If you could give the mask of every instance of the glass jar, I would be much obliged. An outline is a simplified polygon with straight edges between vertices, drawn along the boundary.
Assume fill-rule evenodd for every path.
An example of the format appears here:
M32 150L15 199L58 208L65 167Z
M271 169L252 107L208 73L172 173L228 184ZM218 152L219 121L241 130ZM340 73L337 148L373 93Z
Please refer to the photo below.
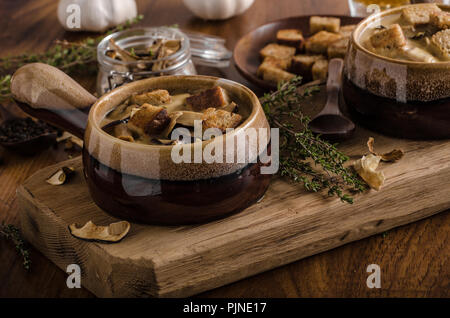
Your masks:
M233 54L224 47L225 40L214 36L208 36L197 33L185 33L176 28L170 27L150 27L148 28L131 29L112 34L104 38L99 44L97 48L97 57L99 65L99 70L97 80L97 92L100 96L113 89L123 84L144 78L167 75L195 75L197 73L193 60L196 64L217 67L227 67ZM152 44L158 39L169 40L179 40L181 43L180 49L172 55L163 58L152 60L142 60L130 62L118 60L110 57L106 53L111 50L110 39L113 39L121 49L128 50L132 48L137 50L146 48ZM163 66L154 71L154 65Z

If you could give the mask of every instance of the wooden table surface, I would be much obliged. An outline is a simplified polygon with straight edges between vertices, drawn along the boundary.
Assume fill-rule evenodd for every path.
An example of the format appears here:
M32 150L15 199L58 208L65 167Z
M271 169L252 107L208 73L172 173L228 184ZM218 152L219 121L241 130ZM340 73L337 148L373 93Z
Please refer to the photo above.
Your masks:
M449 245L450 215L447 211L430 218L392 230L384 234L346 245L200 295L204 297L450 297ZM137 0L139 12L146 16L141 25L150 26L177 24L186 29L222 36L227 39L227 45L231 50L240 37L260 25L272 20L291 16L315 14L348 14L347 0L256 0L253 6L244 15L221 22L206 22L195 18L183 5L181 0ZM56 17L57 0L7 0L0 2L0 44L0 56L45 50L54 40L74 37L61 28ZM35 250L31 250L32 267L29 272L24 270L12 244L4 239L0 239L0 297L94 297L86 289L67 289L66 284L66 274ZM15 188L38 169L69 158L62 144L32 157L21 157L0 148L0 222L19 224ZM366 269L369 264L378 264L381 269L381 289L369 289L366 285L367 276ZM247 84L234 67L221 71L216 71L214 75L225 77Z

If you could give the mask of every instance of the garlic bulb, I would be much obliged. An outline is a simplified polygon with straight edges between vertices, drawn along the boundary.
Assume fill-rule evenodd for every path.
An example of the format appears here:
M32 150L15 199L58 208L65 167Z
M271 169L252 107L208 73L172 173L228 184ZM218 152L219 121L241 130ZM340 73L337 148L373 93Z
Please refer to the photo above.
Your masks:
M224 20L243 13L253 4L254 0L184 0L184 3L188 9L192 11L195 15L201 18L208 20Z
M87 31L102 32L109 28L116 26L136 17L137 15L137 8L135 0L60 0L58 7L58 18L63 27L67 30L72 31L78 31L82 30Z

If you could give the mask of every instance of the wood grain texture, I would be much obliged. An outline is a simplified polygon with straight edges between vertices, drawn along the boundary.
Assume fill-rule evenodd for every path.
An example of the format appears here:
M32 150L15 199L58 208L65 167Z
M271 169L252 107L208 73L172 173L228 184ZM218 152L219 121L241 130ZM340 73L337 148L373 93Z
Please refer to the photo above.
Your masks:
M204 297L449 297L449 271L447 250L450 219L449 213L445 212L427 219L389 231L386 236L378 235L331 250L211 291L200 295ZM348 14L347 1L343 0L256 0L253 6L244 15L220 22L208 22L197 19L182 5L181 0L138 0L139 12L145 15L142 26L163 25L177 23L183 28L226 37L228 48L232 49L239 38L258 26L276 19L307 14ZM7 0L0 2L0 11L5 18L0 20L0 56L29 52L40 52L50 46L55 39L75 39L87 35L68 33L60 27L56 17L57 0ZM30 272L25 272L12 244L0 238L0 297L93 297L86 289L68 289L65 282L66 274L33 248L31 254L33 264ZM22 158L0 148L0 157L3 162L0 166L0 221L19 224L17 202L15 195L16 188L28 177L40 168L68 159L61 144L58 148L48 150L31 158ZM367 276L365 269L371 263L380 264L382 271L382 289L368 289L365 284ZM242 78L233 66L223 71L200 67L199 73L226 77L236 80L259 92ZM95 78L85 85L93 91Z
M444 181L450 179L450 142L421 142L398 140L380 136L359 128L355 137L342 145L342 149L355 159L367 153L366 144L369 134L375 137L377 151L384 152L393 148L405 150L405 158L394 164L382 164L381 168L386 175L387 181L381 192L370 191L357 196L354 205L345 204L334 198L328 198L325 193L307 193L299 186L278 178L273 181L263 200L240 213L225 219L201 225L169 227L149 226L134 224L128 236L118 244L85 243L71 236L67 228L72 223L84 224L90 220L99 225L105 225L117 221L102 211L91 200L82 173L82 166L79 158L41 170L26 181L18 190L22 229L25 236L35 247L64 270L70 264L79 264L83 273L82 284L96 295L102 297L185 297L230 283L247 277L390 229L394 227L413 222L450 208L449 184ZM78 173L73 180L64 186L56 187L46 184L45 180L63 165L75 166ZM310 111L317 111L325 104L326 96L325 90L304 102ZM450 245L446 239L441 247L444 255L448 255ZM448 260L444 256L442 266Z

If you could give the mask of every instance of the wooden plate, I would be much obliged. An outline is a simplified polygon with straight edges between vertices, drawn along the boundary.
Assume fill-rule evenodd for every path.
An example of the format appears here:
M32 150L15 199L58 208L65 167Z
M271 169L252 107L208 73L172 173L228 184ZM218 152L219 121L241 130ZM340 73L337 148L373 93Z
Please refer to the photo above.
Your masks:
M309 21L311 16L300 16L298 17L292 17L283 19L268 23L257 28L241 38L238 42L234 50L234 61L237 68L242 75L248 80L258 86L265 89L275 89L276 86L257 77L256 73L261 61L259 55L259 51L266 45L272 42L276 42L276 34L278 30L283 29L296 28L301 30L306 38L310 36L309 27ZM333 16L341 19L341 25L358 24L362 19L348 16Z

